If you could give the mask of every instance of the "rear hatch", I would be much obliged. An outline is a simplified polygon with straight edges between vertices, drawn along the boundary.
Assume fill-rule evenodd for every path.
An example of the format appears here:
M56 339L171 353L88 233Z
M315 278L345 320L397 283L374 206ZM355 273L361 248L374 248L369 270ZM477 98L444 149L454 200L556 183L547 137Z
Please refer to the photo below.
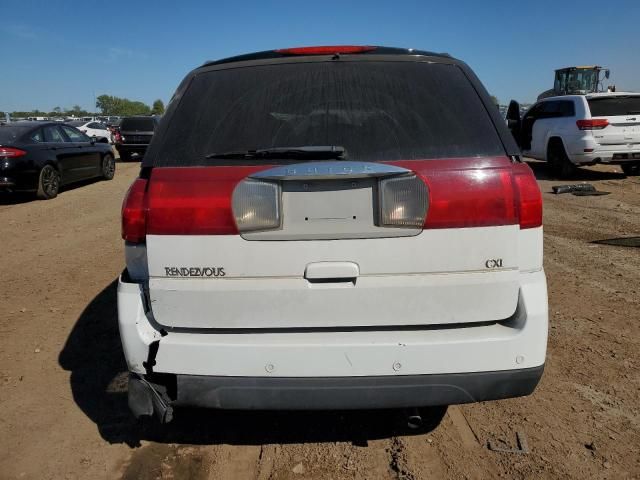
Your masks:
M587 98L592 118L604 120L607 122L603 128L594 129L593 134L597 143L604 146L622 146L635 149L640 148L640 95L617 94L610 96L596 96Z
M530 169L509 159L484 105L463 71L457 65L421 62L331 60L331 57L300 62L211 69L194 77L151 156L147 178L138 180L129 196L138 198L142 217L125 218L125 239L136 242L145 239L149 274L148 292L155 321L168 328L231 329L396 327L496 321L510 317L516 309L519 291L518 239L521 229L541 226L540 194Z
M155 123L153 118L137 117L132 117L123 119L120 128L120 132L122 139L122 143L129 144L142 144L146 145L150 143L154 133Z

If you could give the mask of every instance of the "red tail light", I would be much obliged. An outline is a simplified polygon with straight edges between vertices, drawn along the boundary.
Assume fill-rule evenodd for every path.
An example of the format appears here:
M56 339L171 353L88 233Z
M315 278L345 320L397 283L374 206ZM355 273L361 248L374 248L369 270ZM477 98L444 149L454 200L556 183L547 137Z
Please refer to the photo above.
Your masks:
M161 168L153 170L147 194L148 213L147 218L147 234L181 235L185 234L198 235L226 235L239 234L232 211L232 193L237 184L250 174L265 168L265 166L245 166L243 167L223 167L209 168L205 167L183 168Z
M150 180L138 179L132 184L124 199L122 210L122 238L128 242L137 243L145 242L147 234L180 235L221 235L238 233L231 206L233 190L237 184L250 174L266 167L262 166L247 167L189 168L159 168L152 171Z
M0 147L0 157L11 158L19 157L22 156L26 155L27 152L20 149L9 147Z
M542 203L540 191L532 171L526 164L513 164L506 158L489 158L482 160L482 167L477 169L478 159L457 159L397 162L397 165L413 170L425 181L429 190L429 203L424 229L481 227L485 226L518 225L522 228L533 228L542 225Z
M324 46L302 47L283 49L276 50L277 53L292 55L330 55L338 53L339 54L349 54L364 53L375 50L377 47L369 46L340 45L342 46Z
M424 228L429 229L516 225L523 229L542 226L542 200L540 191L532 171L526 164L512 164L508 158L486 159L481 169L477 167L476 158L467 162L463 159L394 162L394 164L413 170L427 185L429 201ZM144 242L147 234L170 235L235 235L239 233L234 216L232 203L234 188L250 174L271 167L262 165L257 166L227 167L159 168L153 170L150 181L139 179L134 182L125 198L122 210L122 236L127 241L137 243Z
M476 170L452 170L436 171L427 174L425 179L429 189L430 202L425 224L425 228L458 228L505 225L518 224L518 219L515 198L510 169L478 169Z
M147 203L146 199L147 179L137 179L130 187L124 199L122 209L122 238L126 241L134 243L141 243L145 241L146 231Z
M589 119L587 120L577 120L576 123L577 127L581 130L597 130L602 129L608 126L609 124L608 120L604 119Z
M530 167L525 164L517 164L513 166L514 170L514 176L519 214L519 223L521 229L534 228L542 226L542 216L543 210L541 193L535 177Z

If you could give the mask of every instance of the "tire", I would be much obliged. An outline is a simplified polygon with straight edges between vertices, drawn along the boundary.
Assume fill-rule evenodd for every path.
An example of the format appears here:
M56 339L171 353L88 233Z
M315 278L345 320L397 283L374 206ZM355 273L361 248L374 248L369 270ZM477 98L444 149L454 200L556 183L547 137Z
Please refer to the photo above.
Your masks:
M626 176L636 176L640 175L640 163L635 163L631 164L625 164L621 165L622 170Z
M37 194L37 198L45 200L55 198L59 191L61 177L59 172L52 165L46 164L41 170L39 176Z
M130 152L122 151L123 152L119 152L121 161L126 162L131 160L131 154Z
M106 180L111 180L114 178L116 166L115 159L111 154L107 153L102 160L102 178Z
M552 140L548 146L547 155L547 161L554 174L561 178L568 178L575 174L577 168L569 159L562 143L558 140Z

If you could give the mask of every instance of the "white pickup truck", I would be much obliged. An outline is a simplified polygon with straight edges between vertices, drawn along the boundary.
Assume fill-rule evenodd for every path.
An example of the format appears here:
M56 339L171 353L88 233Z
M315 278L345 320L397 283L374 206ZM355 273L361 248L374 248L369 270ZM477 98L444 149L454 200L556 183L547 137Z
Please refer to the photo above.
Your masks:
M571 95L546 98L536 103L526 112L521 120L513 116L514 108L510 108L508 116L509 124L524 154L530 157L547 161L556 173L562 177L570 176L578 166L599 164L619 164L626 175L638 175L640 171L640 93L606 92L583 95Z

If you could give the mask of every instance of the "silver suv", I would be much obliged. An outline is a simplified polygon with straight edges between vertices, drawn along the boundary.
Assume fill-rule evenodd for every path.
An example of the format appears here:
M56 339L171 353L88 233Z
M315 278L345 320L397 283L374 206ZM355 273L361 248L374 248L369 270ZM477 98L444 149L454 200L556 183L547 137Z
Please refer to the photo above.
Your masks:
M542 265L542 201L537 183L481 83L465 64L444 54L383 47L335 46L268 51L208 63L188 74L177 90L143 160L140 176L132 185L124 202L122 216L127 265L118 286L119 326L130 375L128 404L136 415L155 415L162 421L170 420L175 406L196 406L229 409L327 409L413 407L471 402L531 394L543 373L548 325L546 280Z

